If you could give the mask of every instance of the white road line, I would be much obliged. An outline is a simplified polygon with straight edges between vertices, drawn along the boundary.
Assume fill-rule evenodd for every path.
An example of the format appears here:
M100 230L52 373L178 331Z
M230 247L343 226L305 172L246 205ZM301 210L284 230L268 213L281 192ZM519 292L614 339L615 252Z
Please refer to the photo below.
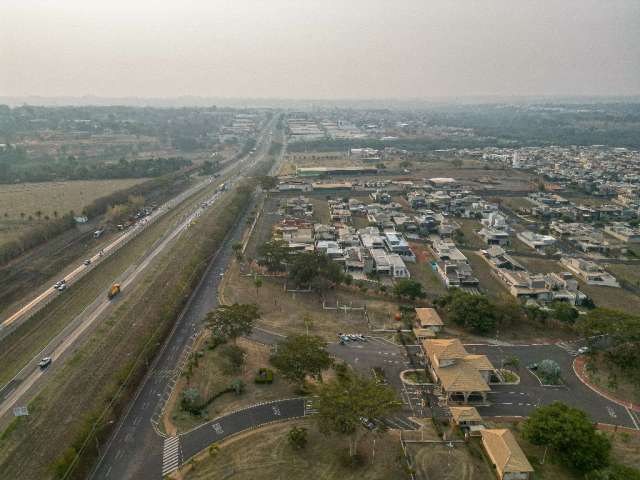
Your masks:
M636 430L640 430L640 428L637 422L633 413L628 407L624 407L631 418Z

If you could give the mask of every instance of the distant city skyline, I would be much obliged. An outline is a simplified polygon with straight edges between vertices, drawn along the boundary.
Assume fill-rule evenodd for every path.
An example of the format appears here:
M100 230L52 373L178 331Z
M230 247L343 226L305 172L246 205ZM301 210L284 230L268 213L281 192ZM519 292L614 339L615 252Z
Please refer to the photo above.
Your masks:
M600 96L640 96L640 2L633 0L573 0L487 1L411 0L390 3L378 0L322 1L188 0L169 4L156 0L86 2L79 0L4 0L0 12L0 97L58 97L165 98L188 97L270 99L448 99L475 97Z

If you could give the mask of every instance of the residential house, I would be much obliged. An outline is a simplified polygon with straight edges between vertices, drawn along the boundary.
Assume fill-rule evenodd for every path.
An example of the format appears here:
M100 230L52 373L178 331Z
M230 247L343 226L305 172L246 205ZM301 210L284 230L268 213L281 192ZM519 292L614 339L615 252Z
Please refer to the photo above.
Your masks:
M517 238L531 248L537 251L543 251L544 249L553 245L556 243L556 239L552 236L539 234L531 231L522 231L517 234Z
M607 272L596 263L583 259L568 257L564 257L559 261L579 278L589 285L594 285L614 287L621 287L614 276Z

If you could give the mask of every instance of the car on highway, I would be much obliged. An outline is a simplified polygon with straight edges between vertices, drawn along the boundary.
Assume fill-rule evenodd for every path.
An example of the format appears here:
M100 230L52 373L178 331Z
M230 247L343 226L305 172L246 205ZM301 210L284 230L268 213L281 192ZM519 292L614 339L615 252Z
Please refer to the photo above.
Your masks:
M91 264L91 260L90 259L86 259L85 261L84 259L83 265L88 266Z
M50 357L43 357L38 364L39 368L44 370L45 369L52 363L52 358Z
M56 289L61 292L67 289L67 284L65 283L61 283Z

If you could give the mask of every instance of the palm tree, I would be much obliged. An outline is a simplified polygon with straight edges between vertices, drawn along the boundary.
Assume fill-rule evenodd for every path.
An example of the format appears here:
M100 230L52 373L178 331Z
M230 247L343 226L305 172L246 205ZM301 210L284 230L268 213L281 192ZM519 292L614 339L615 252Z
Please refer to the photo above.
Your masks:
M255 276L254 283L256 290L256 297L260 296L259 295L259 290L262 286L263 284L263 280L260 278Z
M39 220L42 216L42 212L41 210L37 210L35 213L36 216Z
M53 213L54 218L58 218L58 211L56 210L54 210Z
M23 212L21 212L20 215L21 219L25 219L23 218L27 215Z

